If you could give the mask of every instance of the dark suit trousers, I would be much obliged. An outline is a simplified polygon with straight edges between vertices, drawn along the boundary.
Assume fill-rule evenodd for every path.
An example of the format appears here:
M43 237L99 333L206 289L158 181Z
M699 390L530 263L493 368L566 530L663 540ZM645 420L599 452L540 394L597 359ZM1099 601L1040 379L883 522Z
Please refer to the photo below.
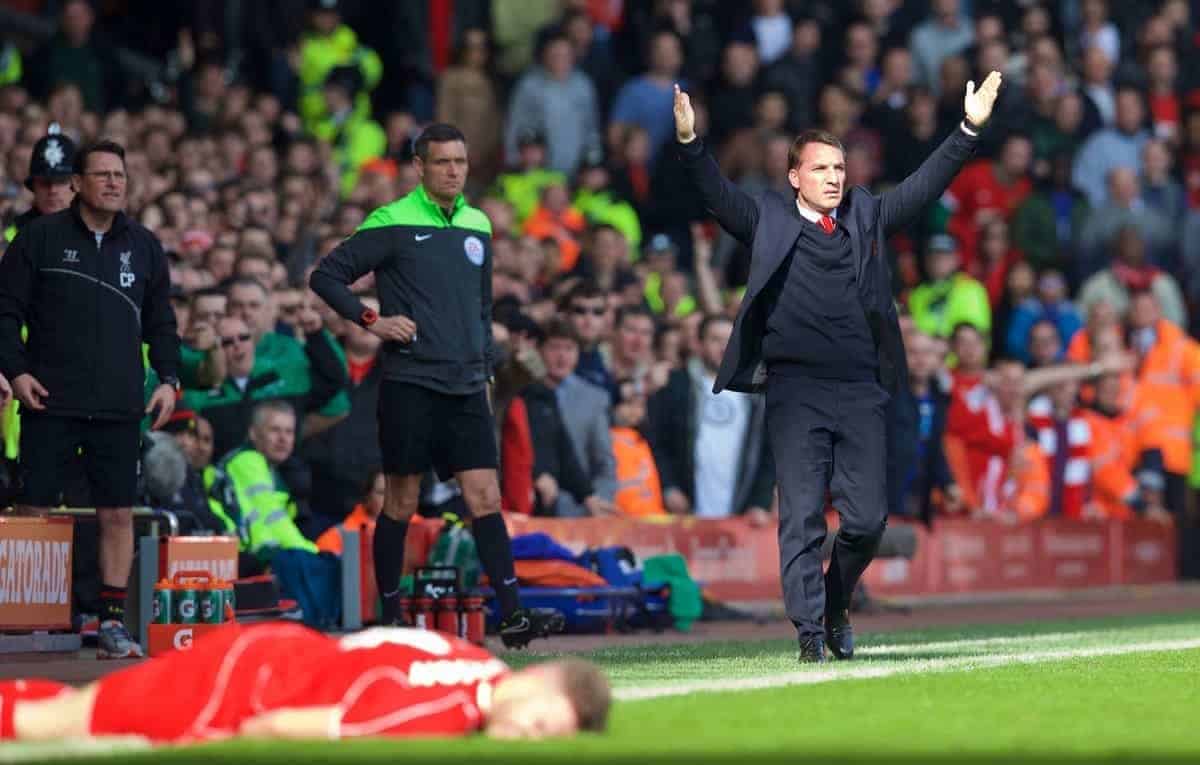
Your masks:
M775 460L780 498L779 539L782 582L786 612L801 634L823 633L824 615L846 609L859 578L876 552L887 522L885 408L890 396L875 382L848 382L769 375L766 388L768 433ZM841 520L827 574L822 575L822 548L827 532L824 510L828 490Z

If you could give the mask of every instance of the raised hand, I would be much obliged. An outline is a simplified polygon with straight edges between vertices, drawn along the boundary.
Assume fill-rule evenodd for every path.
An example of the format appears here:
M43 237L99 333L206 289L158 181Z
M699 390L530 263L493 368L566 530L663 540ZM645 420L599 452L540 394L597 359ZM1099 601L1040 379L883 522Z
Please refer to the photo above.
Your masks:
M677 140L681 143L688 143L695 139L694 125L695 121L695 115L688 95L680 89L679 84L674 85L674 112Z
M992 71L986 78L980 88L976 91L974 81L969 81L967 85L964 106L967 119L976 126L983 126L990 116L997 97L1002 80L1000 72ZM678 104L678 95L675 100Z

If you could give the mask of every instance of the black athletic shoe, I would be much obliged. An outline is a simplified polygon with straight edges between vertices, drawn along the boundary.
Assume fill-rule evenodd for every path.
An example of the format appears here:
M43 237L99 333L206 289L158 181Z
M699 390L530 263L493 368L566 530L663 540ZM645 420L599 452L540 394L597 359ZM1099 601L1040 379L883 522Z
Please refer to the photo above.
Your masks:
M854 639L852 627L849 620L847 611L842 611L836 614L827 614L825 618L825 640L832 654L839 660L849 660L853 658L854 650Z
M505 648L523 648L533 639L547 637L552 634L562 632L565 626L565 619L560 612L553 610L537 610L521 608L515 611L499 624L499 633Z
M799 659L800 663L826 663L826 656L823 636L819 635L801 635L799 638L799 644L800 648Z

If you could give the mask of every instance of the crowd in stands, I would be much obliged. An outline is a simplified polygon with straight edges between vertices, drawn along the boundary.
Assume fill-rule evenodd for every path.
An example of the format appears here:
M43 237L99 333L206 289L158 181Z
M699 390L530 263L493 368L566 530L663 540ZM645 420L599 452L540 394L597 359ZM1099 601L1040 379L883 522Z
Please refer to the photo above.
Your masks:
M888 243L922 437L916 463L891 466L891 513L919 519L963 515L1003 519L1184 517L1200 475L1193 467L1200 361L1200 16L1190 0L753 0L500 0L450 3L206 2L175 16L134 1L111 3L155 30L137 37L83 0L23 4L56 21L57 34L39 44L10 35L0 56L0 215L6 227L32 203L24 184L35 144L53 122L75 143L103 135L128 147L129 212L155 232L168 254L185 364L181 407L169 425L190 462L184 490L149 501L189 512L201 529L226 530L237 512L249 556L266 544L316 551L318 535L352 515L378 513L377 337L337 316L306 287L313 267L372 211L417 186L411 141L432 120L455 123L468 137L471 165L467 197L491 219L495 337L500 351L494 391L505 510L557 517L688 515L770 524L776 471L788 465L767 447L761 398L711 389L747 277L750 255L707 216L675 157L671 87L682 84L724 172L746 190L791 193L785 176L794 132L819 125L845 143L847 183L882 192L904 178L960 123L966 82L1000 69L1005 85L978 155L920 220ZM148 85L120 67L118 45L167 61L166 73ZM434 515L461 503L456 486L431 475L422 489L422 510ZM9 459L15 457L12 413L5 418ZM370 302L374 284L367 276L353 287Z

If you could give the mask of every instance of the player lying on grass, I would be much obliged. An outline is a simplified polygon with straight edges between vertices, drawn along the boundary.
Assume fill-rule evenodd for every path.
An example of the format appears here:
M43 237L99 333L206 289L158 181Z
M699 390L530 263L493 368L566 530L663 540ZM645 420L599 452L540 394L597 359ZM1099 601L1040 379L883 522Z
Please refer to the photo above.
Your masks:
M431 631L400 628L377 628L335 639L293 623L230 624L197 641L190 652L174 652L117 672L79 690L43 679L0 682L0 739L39 741L114 736L140 736L156 743L188 743L240 737L314 739L389 736L454 736L480 731L495 738L541 738L604 730L611 696L608 682L596 666L580 660L557 661L514 671L481 647Z

